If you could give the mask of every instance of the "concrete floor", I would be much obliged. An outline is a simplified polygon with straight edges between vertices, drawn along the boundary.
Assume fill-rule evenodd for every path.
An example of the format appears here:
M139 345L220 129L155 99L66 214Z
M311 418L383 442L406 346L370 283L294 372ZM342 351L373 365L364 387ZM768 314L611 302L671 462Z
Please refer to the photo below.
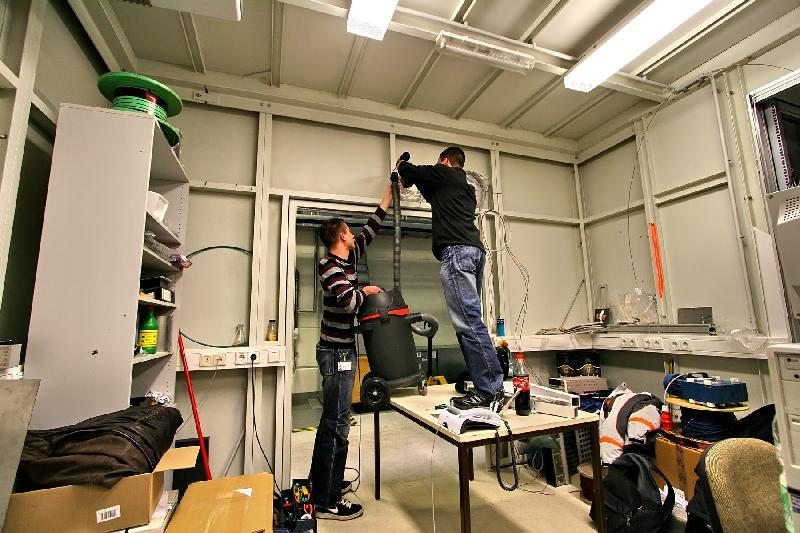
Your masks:
M364 506L364 516L351 521L320 521L319 531L379 531L383 533L406 532L460 532L457 454L455 447L438 438L434 444L434 435L395 412L382 412L381 416L382 492L380 502L374 499L374 456L373 415L355 415L360 425L351 428L348 467L359 467L359 441L361 445L361 484L358 492L347 497ZM472 528L476 532L491 532L507 531L575 533L596 531L588 516L589 505L580 499L576 487L568 485L554 489L535 478L530 470L520 469L521 489L508 493L499 487L494 472L486 470L484 449L478 448L474 452L475 478L470 487ZM292 434L292 473L294 477L307 477L316 432L308 431ZM510 469L505 469L503 476L507 484L513 481ZM347 470L345 479L354 479L355 471ZM432 519L435 502L435 527Z

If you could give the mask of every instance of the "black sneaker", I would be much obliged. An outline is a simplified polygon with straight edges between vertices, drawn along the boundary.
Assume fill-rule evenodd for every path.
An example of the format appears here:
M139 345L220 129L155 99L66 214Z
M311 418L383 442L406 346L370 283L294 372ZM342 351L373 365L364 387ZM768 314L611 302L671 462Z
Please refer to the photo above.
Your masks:
M334 508L329 509L321 507L316 507L316 518L321 519L327 519L345 521L355 519L363 514L363 506L342 498L336 505Z
M486 396L474 391L464 396L451 398L451 405L459 409L486 408L498 413L504 408L508 400L503 391L499 392L492 396Z
M341 495L343 496L350 492L355 492L353 485L353 481L348 481L346 480L342 482L341 489Z

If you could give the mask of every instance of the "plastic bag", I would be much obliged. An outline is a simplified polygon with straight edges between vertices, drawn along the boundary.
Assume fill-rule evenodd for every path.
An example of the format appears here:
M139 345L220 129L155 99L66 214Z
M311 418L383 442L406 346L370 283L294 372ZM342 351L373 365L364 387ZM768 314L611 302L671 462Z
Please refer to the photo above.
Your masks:
M612 315L618 324L653 324L658 323L658 318L657 299L655 294L647 294L638 289L633 292L618 295L616 304L613 306Z

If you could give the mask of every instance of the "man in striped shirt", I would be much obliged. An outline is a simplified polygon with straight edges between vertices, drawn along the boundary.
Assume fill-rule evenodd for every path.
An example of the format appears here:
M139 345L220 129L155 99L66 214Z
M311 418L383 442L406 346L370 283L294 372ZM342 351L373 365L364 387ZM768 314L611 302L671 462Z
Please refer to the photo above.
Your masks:
M325 221L320 230L321 238L329 253L319 262L318 273L323 292L323 314L316 356L322 377L323 410L317 431L311 465L312 495L316 508L316 517L322 519L349 520L364 514L362 506L349 501L342 496L350 490L343 480L348 451L349 420L352 394L357 363L355 348L355 317L367 295L383 292L377 285L358 288L356 264L374 238L392 200L392 192L389 184L380 204L358 236L354 235L342 218L336 218Z

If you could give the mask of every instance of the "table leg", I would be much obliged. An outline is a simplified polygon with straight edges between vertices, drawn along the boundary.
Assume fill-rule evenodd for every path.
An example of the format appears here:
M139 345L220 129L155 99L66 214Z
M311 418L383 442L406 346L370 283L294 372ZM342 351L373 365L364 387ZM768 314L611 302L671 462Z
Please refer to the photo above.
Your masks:
M599 533L606 533L607 529L602 473L601 457L600 452L599 422L594 422L591 427L591 437L592 457L593 475L594 505L595 503L597 528Z
M468 448L469 473L469 480L472 481L474 480L474 467L473 452L473 448Z
M380 446L379 411L374 411L374 429L375 453L374 451L375 459L375 500L380 500L380 491L381 487L380 482L380 469L381 465L380 452Z
M471 449L462 447L458 447L459 471L460 499L461 533L471 533L471 528L470 504L469 487L469 473L471 465Z

